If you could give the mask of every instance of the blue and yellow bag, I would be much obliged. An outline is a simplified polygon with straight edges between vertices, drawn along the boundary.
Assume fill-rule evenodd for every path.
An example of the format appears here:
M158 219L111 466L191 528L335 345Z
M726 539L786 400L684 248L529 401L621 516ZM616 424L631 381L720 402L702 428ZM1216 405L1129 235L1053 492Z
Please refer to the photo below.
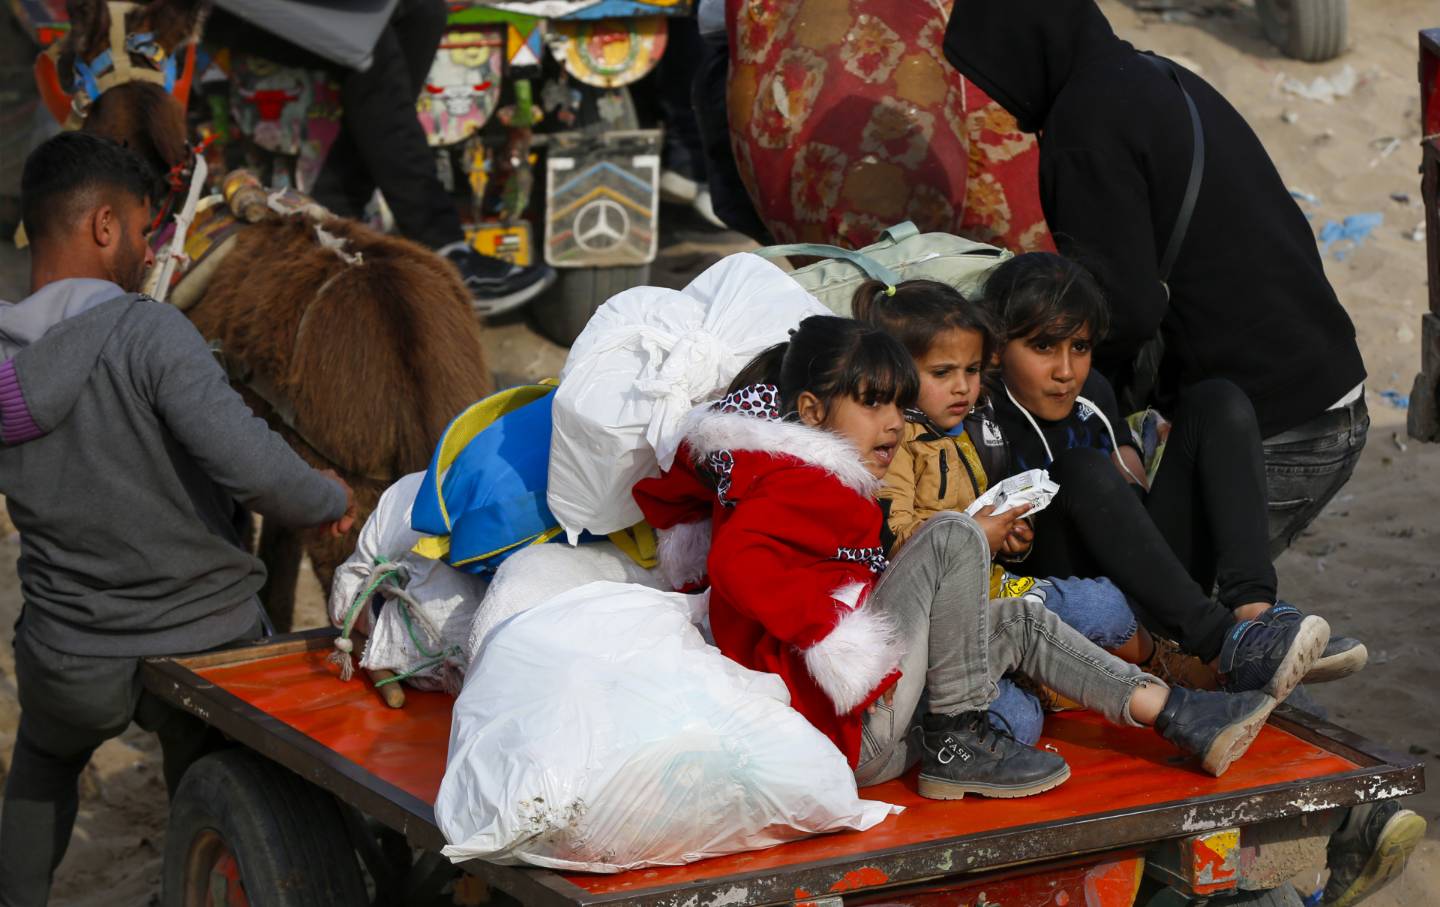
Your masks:
M526 546L548 542L562 531L546 504L546 480L552 427L551 410L555 385L523 385L498 392L468 407L446 426L412 508L411 528L427 536L413 547L416 555L441 560L462 571L479 574L491 573L506 557Z
M411 513L411 529L425 535L412 549L415 554L475 574L491 574L506 558L525 547L555 540L563 531L546 503L547 477L552 425L553 384L521 385L501 391L468 407L446 427L419 489ZM608 536L633 561L648 569L656 566L656 540L653 530L643 522ZM595 539L586 533L581 541Z

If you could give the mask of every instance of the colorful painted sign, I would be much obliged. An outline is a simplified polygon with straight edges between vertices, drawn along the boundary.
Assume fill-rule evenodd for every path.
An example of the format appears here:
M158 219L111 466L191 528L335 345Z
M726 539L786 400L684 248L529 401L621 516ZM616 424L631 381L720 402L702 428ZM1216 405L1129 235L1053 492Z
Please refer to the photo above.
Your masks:
M552 23L547 36L552 53L570 75L585 84L603 88L611 88L630 84L645 76L658 64L666 45L667 21L664 15L638 18L562 21Z
M548 191L546 201L546 261L557 267L578 267L646 264L656 257L658 237L659 130L637 130L568 146L562 142L552 146L547 156Z
M325 157L339 133L341 108L338 85L323 71L285 67L255 55L231 54L231 118L238 131L266 151L295 158L296 181L300 191L311 191Z
M444 147L462 142L480 129L494 112L500 97L506 46L506 33L503 27L453 27L444 36L417 102L417 111L431 147Z

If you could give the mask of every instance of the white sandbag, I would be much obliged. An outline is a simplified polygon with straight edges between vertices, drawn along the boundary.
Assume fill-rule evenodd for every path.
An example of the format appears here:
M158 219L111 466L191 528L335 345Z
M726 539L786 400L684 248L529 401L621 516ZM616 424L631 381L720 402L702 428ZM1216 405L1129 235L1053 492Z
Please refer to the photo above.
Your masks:
M768 347L784 340L805 316L832 314L774 264L746 252L724 257L681 291L642 286L617 294L599 308L571 347L555 397L547 495L548 506L574 543L583 529L602 536L640 522L641 514L630 493L635 481L670 466L679 443L679 420L698 403L718 395L749 360Z
M601 541L572 547L564 544L543 544L522 549L505 560L493 576L487 594L475 614L466 645L467 658L473 663L493 631L507 619L541 604L563 593L597 581L632 583L669 591L670 587L657 570L643 568L611 542Z
M386 599L377 617L368 602L356 612L354 628L369 638L360 659L361 668L386 669L401 673L420 671L406 681L422 689L456 689L468 663L465 646L476 610L488 587L484 578L458 571L443 562L424 558L409 552L421 536L410 528L411 508L424 476L423 472L406 475L386 490L359 534L356 550L335 572L329 603L330 618L335 626L343 628L354 601L383 573L387 565L398 565L402 572L396 583L385 583L376 590ZM393 587L398 584L403 590L407 605L411 606L408 625Z
M788 692L778 676L746 670L704 642L695 626L703 609L701 597L601 581L564 594L507 621L497 629L472 668L454 708L447 768L435 804L436 822L449 843L441 852L456 863L472 858L574 871L613 872L648 866L676 864L763 847L826 831L871 828L897 808L859 798L848 762L834 745L788 705Z

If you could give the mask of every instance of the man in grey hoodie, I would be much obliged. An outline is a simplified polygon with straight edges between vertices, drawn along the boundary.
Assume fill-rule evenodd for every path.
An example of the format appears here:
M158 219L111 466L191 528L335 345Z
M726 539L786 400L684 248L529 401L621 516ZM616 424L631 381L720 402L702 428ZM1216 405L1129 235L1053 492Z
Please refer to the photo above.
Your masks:
M45 904L78 809L77 780L95 748L135 721L161 738L169 790L206 744L204 725L143 692L137 676L141 657L199 651L260 635L259 591L265 567L242 546L243 507L282 524L349 530L354 499L340 478L310 469L233 391L203 339L179 311L136 293L151 257L147 244L149 177L142 162L124 147L73 131L47 141L28 158L22 178L22 214L31 243L31 295L16 303L0 302L0 487L22 542L18 568L24 605L14 638L21 717L0 820L0 905Z

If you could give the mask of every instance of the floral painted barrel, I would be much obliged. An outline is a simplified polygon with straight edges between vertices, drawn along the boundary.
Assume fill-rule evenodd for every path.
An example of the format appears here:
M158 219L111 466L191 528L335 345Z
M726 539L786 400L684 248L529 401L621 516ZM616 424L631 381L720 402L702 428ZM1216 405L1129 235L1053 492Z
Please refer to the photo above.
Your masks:
M1054 249L1038 197L1038 149L1033 136L1020 132L1013 118L944 60L942 45L951 0L727 0L731 51L728 101L732 140L741 173L761 218L779 242L826 242L856 248L875 242L884 228L907 219L924 231L948 232L1018 250Z

